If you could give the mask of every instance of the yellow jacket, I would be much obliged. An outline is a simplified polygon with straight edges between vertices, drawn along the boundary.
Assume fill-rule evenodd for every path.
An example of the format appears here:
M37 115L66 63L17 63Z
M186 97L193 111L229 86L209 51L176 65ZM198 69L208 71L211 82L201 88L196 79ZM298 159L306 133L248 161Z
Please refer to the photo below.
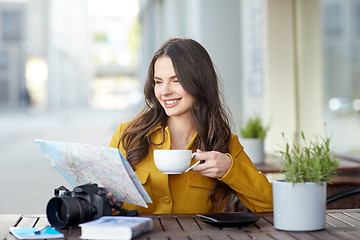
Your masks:
M153 150L158 149L170 149L171 136L168 127L165 130L165 142L161 145L151 145L148 154L134 169L137 176L149 195L153 202L146 208L126 203L124 203L124 209L137 209L140 214L150 213L155 214L186 213L210 213L221 212L226 202L230 195L222 203L217 206L208 198L215 183L215 179L203 176L197 172L191 171L187 173L170 175L164 174L156 168L153 157ZM273 211L272 196L272 186L261 172L258 171L244 151L242 146L239 141L237 136L233 134L229 146L230 153L228 153L232 160L232 165L228 172L219 180L231 187L235 192L237 197L252 211L256 212ZM117 148L120 137L128 123L128 122L121 124L116 130L110 143L110 147ZM162 134L160 128L155 130L151 138L154 143L161 143L162 139ZM195 150L195 134L186 149ZM121 144L119 150L125 155L126 154ZM191 165L195 162L193 158Z

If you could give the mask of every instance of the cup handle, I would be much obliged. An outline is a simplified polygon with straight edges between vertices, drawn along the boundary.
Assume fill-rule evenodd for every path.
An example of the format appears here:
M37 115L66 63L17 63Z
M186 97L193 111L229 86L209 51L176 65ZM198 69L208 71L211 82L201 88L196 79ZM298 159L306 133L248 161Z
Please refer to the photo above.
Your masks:
M185 174L186 173L199 164L201 161L200 160L198 161L187 169L185 170ZM199 153L195 152L192 154L192 158L198 154Z

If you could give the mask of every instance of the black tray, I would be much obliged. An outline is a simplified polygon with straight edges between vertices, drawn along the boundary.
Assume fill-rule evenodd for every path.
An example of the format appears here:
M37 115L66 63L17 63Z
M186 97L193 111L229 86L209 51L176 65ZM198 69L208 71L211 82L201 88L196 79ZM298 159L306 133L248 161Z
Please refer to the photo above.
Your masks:
M259 220L261 218L258 216L253 214L247 213L218 213L214 214L201 214L204 216L206 216L217 220L218 221L214 221L201 216L201 215L197 215L203 222L219 227L235 227L244 226L255 222Z

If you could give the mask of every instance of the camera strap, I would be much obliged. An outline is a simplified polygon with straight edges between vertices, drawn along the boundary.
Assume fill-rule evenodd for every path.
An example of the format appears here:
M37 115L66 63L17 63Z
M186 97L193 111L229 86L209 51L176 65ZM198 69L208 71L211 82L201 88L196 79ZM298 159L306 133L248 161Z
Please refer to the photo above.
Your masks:
M113 211L113 215L122 216L137 216L138 214L138 210L127 210L122 207L122 201L120 205L115 203L112 197L107 196L105 200L107 200L110 205L115 211L114 213Z

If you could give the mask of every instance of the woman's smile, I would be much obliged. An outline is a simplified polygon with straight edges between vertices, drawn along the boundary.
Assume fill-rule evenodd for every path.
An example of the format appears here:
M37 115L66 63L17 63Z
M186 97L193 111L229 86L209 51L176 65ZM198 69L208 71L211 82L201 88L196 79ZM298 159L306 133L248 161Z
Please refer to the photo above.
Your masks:
M173 107L177 105L181 99L182 98L179 98L175 99L171 99L163 100L165 105L165 107L169 108Z

